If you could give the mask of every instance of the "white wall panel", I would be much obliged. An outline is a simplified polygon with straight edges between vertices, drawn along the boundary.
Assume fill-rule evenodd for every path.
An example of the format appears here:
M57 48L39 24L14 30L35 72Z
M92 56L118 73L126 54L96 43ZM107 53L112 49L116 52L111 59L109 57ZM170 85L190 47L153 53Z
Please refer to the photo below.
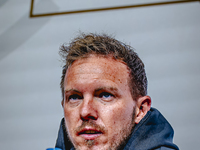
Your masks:
M22 0L5 0L0 2L0 108L0 150L13 149L28 150L43 150L49 147L54 147L57 136L60 121L63 116L62 108L60 104L61 100L61 95L59 85L63 62L62 63L58 54L59 46L66 41L67 43L81 31L86 33L91 32L101 33L103 32L114 35L120 40L132 45L145 63L149 82L148 94L152 97L153 102L153 106L159 109L174 127L175 133L175 143L179 146L181 150L195 149L199 149L200 129L200 114L198 110L200 104L198 92L200 88L200 62L199 58L200 54L200 2L157 6L98 12L66 15L36 18L29 18L30 1ZM56 2L50 0L47 11L53 10L53 12L62 10ZM38 1L36 11L44 11L39 4L43 4Z

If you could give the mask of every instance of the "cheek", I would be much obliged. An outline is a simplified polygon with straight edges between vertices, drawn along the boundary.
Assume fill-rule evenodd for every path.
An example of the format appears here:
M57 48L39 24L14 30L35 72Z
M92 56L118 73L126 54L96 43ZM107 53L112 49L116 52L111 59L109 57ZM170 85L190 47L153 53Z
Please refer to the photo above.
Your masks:
M116 131L116 129L121 129L125 125L130 124L132 120L133 108L134 107L126 107L122 105L120 105L124 107L115 107L115 109L109 108L111 109L107 109L107 111L105 111L104 115L104 119L107 119L102 121L105 121L105 125L106 125L108 130L111 130L112 133L112 130ZM127 109L124 109L125 108Z
M78 121L77 116L77 112L75 111L69 110L66 108L64 108L64 116L66 125L68 128L68 130L69 132L73 130L74 126L75 128L77 124L77 119Z
M117 123L117 121L120 126L126 124L132 120L132 110L134 109L127 109L121 108L123 109L118 109L118 112L116 116L115 117L115 121L116 119L115 123Z

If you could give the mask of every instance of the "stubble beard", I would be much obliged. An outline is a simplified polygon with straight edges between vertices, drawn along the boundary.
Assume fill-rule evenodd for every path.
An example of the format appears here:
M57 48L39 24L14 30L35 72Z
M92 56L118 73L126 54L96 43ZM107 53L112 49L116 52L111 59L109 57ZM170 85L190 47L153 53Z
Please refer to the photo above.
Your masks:
M118 135L119 139L113 139L111 144L109 148L107 149L110 150L122 150L124 148L128 141L131 135L133 130L134 130L135 124L134 122L135 118L135 108L134 108L132 113L131 122L130 122L125 125L124 126L120 131L120 132L116 134L117 135L113 137L117 138Z
M135 109L134 107L132 114L130 121L131 119L131 121L124 125L124 127L117 133L116 134L111 141L110 146L107 148L97 149L100 150L122 150L124 148L128 141L135 126L134 119L135 121ZM84 140L86 147L87 145L87 150L91 150L92 148L95 144L96 143L95 140ZM72 142L69 136L68 130L67 132L66 130L69 140ZM75 147L75 150L81 150L81 148Z

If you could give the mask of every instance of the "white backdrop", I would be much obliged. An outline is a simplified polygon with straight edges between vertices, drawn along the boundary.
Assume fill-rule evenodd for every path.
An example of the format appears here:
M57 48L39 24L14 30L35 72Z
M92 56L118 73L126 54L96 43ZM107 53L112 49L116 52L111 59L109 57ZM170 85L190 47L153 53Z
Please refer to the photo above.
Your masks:
M172 125L175 131L175 135L174 142L179 146L181 150L196 149L200 147L199 141L200 137L200 119L199 107L200 71L199 67L200 63L200 3L198 2L137 8L97 12L36 18L29 18L30 4L30 0L1 0L0 3L0 150L44 150L49 147L54 147L57 136L58 127L63 114L62 108L60 104L61 100L61 93L59 87L62 65L58 52L60 45L65 42L68 42L77 35L79 31L86 32L107 33L115 36L117 39L133 46L146 65L146 69L149 82L148 93L152 98L153 102L153 106L160 110ZM54 12L64 9L52 0L49 0L45 8ZM35 7L35 11L39 12L44 7L38 3Z

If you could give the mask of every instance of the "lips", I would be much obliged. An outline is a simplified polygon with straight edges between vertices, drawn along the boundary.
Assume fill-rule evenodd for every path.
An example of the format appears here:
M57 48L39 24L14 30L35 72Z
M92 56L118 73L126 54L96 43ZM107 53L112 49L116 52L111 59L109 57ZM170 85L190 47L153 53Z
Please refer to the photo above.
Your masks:
M101 133L101 132L93 130L87 130L80 133L81 134L97 134Z
M82 137L87 140L93 140L97 138L104 133L96 129L89 128L85 128L79 132L78 131L78 135Z

